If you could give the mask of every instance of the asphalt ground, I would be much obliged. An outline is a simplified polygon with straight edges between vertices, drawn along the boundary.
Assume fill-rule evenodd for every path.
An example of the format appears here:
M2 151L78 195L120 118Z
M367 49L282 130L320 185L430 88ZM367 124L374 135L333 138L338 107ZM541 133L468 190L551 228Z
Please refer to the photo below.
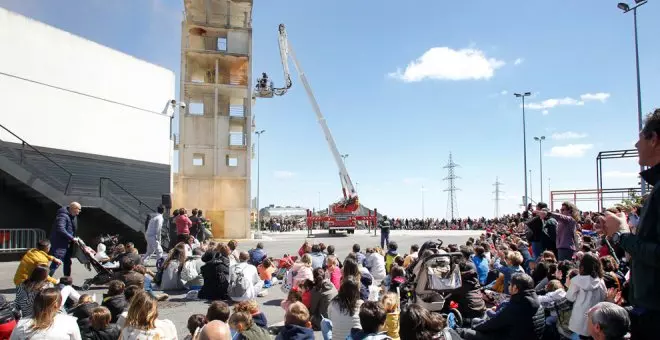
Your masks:
M167 292L170 296L168 301L159 303L159 318L172 320L177 328L179 339L183 339L189 333L186 327L188 318L193 314L205 314L208 307L208 301L193 301L185 299L185 292ZM416 244L420 245L427 240L441 239L446 244L463 244L469 237L480 235L482 231L424 231L392 230L390 236L390 241L396 241L399 246L399 253L408 253L411 245ZM256 246L257 242L263 242L265 250L270 257L280 257L285 253L295 254L307 237L307 231L296 231L298 232L275 233L265 232L262 240L247 240L239 242L239 250L248 250ZM363 251L368 247L380 246L380 235L374 236L373 231L368 234L366 230L358 230L355 234L349 235L342 233L331 235L315 231L314 237L309 238L310 242L336 246L336 254L341 260L351 251L353 244L359 244ZM281 290L279 284L269 289L268 295L257 299L261 307L261 311L265 313L269 326L283 323L284 313L279 304L286 296ZM15 299L15 287L12 280L19 262L2 262L0 266L0 275L7 279L0 281L0 292L10 301ZM72 274L74 285L81 285L84 280L95 275L95 271L89 271L74 259ZM94 286L84 293L96 295L97 301L101 301L102 294L106 292L107 287L99 286ZM55 275L56 279L62 275L61 269ZM316 339L322 339L320 332L316 332ZM148 264L154 266L154 259Z

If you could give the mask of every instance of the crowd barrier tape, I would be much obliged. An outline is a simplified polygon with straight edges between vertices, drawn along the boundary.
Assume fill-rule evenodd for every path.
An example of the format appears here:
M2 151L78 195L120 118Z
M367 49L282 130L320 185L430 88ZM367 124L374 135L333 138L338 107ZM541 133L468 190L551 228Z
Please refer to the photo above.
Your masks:
M41 239L45 239L46 237L45 231L40 229L0 229L0 253L17 253L26 251L32 248L36 248L37 244Z

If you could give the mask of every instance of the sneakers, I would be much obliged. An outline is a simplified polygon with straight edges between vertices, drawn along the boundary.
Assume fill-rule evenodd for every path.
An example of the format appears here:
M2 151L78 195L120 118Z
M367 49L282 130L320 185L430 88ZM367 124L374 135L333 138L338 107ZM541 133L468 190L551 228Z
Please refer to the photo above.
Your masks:
M267 290L263 290L256 295L259 297L264 297L268 295L268 291Z
M169 295L164 293L162 294L160 294L156 296L157 301L161 302L167 300L169 297Z

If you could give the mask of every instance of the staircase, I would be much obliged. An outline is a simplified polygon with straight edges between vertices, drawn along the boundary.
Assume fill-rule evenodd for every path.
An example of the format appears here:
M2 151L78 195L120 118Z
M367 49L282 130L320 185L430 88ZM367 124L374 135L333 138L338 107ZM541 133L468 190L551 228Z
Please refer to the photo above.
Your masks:
M137 232L143 231L145 219L148 213L155 212L153 208L129 191L119 183L108 177L100 177L96 180L90 180L90 176L76 176L76 173L66 168L38 149L27 142L5 127L0 124L0 175L4 180L4 184L19 193L34 200L42 205L65 205L73 201L77 201L85 208L97 209L105 213L105 219L114 221L124 225ZM20 143L9 142L10 138Z

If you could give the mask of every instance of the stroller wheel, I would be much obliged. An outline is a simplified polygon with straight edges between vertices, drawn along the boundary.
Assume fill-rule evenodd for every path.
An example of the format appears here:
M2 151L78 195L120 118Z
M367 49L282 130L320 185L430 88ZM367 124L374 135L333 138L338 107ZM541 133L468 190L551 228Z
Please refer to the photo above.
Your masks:
M85 291L89 290L89 289L91 286L86 280L81 287L81 290Z
M457 326L458 327L462 327L463 323L463 319L461 314L458 310L454 308L450 308L447 314L447 318L448 324L452 324L448 321L453 318L453 324ZM457 327L453 327L451 328L455 328Z

